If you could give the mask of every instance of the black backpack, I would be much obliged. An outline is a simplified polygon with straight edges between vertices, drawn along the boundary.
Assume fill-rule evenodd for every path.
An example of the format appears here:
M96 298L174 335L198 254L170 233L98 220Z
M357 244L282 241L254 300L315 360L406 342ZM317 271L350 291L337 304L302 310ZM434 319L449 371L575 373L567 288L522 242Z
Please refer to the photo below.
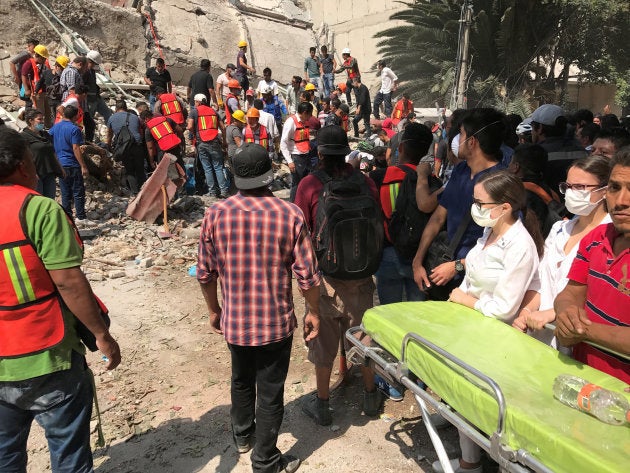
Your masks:
M406 166L398 166L407 173L400 185L395 202L394 210L391 217L387 223L387 227L389 238L400 257L407 260L411 259L415 256L424 229L432 214L419 211L417 204L416 197L416 188L418 176L416 171ZM430 191L434 192L442 186L442 182L437 178L433 176L429 176L429 181Z
M125 125L123 125L112 141L112 158L117 161L121 161L130 150L135 143L135 139L131 133L129 129L129 117L131 113L127 112Z
M365 177L361 172L354 170L351 176L343 179L333 179L323 171L318 170L313 173L324 185L319 198L316 216L314 246L320 268L325 275L344 280L352 280L372 276L380 265L382 254L384 234L383 220L379 204L371 194Z
M56 102L60 102L62 98L63 94L63 88L60 82L60 74L54 74L53 75L51 71L52 79L50 85L46 85L46 95L49 100Z

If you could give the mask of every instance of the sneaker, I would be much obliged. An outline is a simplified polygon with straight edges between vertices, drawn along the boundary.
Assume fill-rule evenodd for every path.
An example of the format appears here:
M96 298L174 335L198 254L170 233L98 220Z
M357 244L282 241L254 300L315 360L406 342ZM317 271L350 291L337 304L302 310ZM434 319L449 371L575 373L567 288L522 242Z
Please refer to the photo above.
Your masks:
M95 226L99 224L86 218L84 218L84 219L76 218L75 222L77 227L82 227Z
M377 388L371 392L363 391L363 412L368 416L372 417L377 416L381 406L383 399L381 392Z
M400 392L378 375L375 375L374 380L377 388L386 396L391 400L397 402L403 400L403 396Z
M307 396L302 400L301 405L302 411L310 417L314 419L317 424L322 426L326 426L332 424L332 418L329 406L329 400L321 400L316 394Z
M282 455L280 462L280 468L279 473L283 473L284 472L289 473L293 473L298 470L301 463L300 459L290 455Z
M454 473L482 473L483 469L481 465L477 467L468 469L466 468L462 468L460 465L459 459L451 459L450 463ZM432 465L433 472L438 473L443 473L444 471L440 462L435 460Z

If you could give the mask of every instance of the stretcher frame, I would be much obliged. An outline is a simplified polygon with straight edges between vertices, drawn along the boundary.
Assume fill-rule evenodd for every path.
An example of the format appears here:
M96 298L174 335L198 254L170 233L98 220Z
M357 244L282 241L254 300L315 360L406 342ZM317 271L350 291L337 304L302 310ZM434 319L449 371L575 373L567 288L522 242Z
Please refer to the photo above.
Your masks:
M506 405L505 398L500 387L493 379L416 333L411 332L406 334L402 341L400 361L380 346L366 346L354 335L358 333L368 333L362 325L348 329L345 336L353 345L348 354L348 360L369 367L396 387L401 386L411 390L422 413L422 418L441 465L445 473L454 473L442 441L430 418L427 407L430 406L484 450L495 461L499 464L501 470L513 473L525 473L533 471L540 473L553 473L553 471L524 449L515 450L503 443ZM415 344L422 349L436 353L462 369L490 387L490 391L497 403L498 411L498 418L496 430L489 438L472 424L442 401L437 400L416 384L406 362L409 343Z

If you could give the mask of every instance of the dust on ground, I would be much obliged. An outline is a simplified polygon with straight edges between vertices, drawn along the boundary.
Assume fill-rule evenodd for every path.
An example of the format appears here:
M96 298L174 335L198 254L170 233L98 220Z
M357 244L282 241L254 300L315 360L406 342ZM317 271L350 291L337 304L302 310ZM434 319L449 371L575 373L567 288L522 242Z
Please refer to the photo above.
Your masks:
M206 309L196 280L188 275L185 264L162 267L154 266L134 276L91 282L95 291L109 306L112 319L112 332L121 345L123 363L115 371L105 372L100 353L88 353L88 361L95 374L106 445L94 450L95 470L100 473L145 472L251 472L250 454L238 455L232 441L229 416L230 359L225 340L210 330ZM385 401L380 418L369 418L361 413L360 403L362 387L361 379L355 377L332 394L333 426L319 427L300 410L299 399L315 389L314 368L306 359L306 350L300 337L295 336L290 367L285 389L285 414L278 445L282 452L298 456L303 462L300 472L414 472L431 471L430 462L437 460L411 392L407 392L402 402ZM29 472L49 471L48 450L40 428L35 426L29 442ZM454 457L457 453L457 431L451 428L444 431L447 449ZM305 307L298 291L294 291L295 307ZM96 444L97 435L94 427L91 444Z

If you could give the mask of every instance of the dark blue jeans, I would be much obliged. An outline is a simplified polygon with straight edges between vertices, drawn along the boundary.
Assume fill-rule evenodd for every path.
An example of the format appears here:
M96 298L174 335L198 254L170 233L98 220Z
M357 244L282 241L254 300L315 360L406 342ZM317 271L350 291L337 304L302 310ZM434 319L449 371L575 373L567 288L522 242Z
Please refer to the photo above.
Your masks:
M64 167L65 177L59 180L62 202L62 206L70 216L72 213L72 204L74 200L75 214L76 219L86 219L85 204L85 191L84 182L80 167Z
M379 301L381 305L404 301L403 295L406 294L406 301L421 301L426 300L426 294L420 290L413 277L413 272L411 261L404 261L400 259L393 246L388 246L384 248L381 263L376 273L376 285Z
M27 457L27 440L33 419L44 429L48 443L53 473L89 473L93 471L93 462L90 444L90 421L92 410L93 389L86 366L85 359L74 351L71 369L17 382L0 382L0 471L4 473L26 473Z
M47 175L39 177L36 189L42 195L50 198L55 200L56 192L56 182L57 176L54 174L47 174Z
M378 92L374 98L373 109L373 113L376 119L380 119L380 105L384 103L384 110L385 118L391 117L392 112L393 108L391 100L392 95L391 93L385 94Z
M224 163L224 156L218 138L211 142L199 142L197 146L198 156L203 168L210 195L214 196L220 193L223 196L227 196L229 192L229 182L226 178Z
M259 473L278 473L280 465L281 453L276 444L284 413L284 385L288 371L293 336L264 346L247 347L228 344L231 354L232 371L231 388L231 419L234 438L248 439L255 431L256 441L251 457L253 471Z

